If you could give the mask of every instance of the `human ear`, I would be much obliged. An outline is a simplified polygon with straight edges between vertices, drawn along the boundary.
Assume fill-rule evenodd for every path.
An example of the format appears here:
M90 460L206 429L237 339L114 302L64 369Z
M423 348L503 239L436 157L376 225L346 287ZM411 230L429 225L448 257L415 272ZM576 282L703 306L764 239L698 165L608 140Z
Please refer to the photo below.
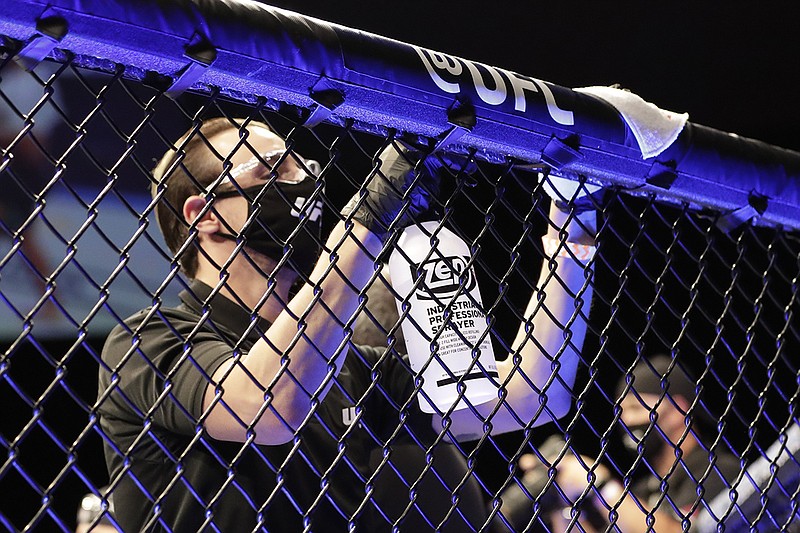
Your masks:
M198 195L193 195L186 199L183 206L183 215L185 220L198 231L202 233L216 233L219 229L220 223L217 216L212 209L208 209L206 199Z

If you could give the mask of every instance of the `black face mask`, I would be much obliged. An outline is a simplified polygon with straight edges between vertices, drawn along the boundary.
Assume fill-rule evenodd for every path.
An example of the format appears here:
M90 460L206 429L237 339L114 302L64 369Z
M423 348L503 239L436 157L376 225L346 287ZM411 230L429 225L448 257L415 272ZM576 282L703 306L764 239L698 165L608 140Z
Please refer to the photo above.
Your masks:
M623 429L623 443L626 448L635 455L639 454L638 447L643 441L644 445L642 456L652 467L656 464L654 462L662 452L666 445L666 443L657 428L653 427L645 438L646 431L651 427L649 422L643 422L643 423L627 426L630 435Z
M247 229L238 236L219 232L219 236L236 241L242 238L248 248L279 262L286 254L288 258L287 264L299 273L309 274L320 254L322 200L311 200L316 188L315 180L307 177L299 182L293 183L275 181L264 192L256 204L250 203L248 210L248 218L252 215L257 204L261 209ZM214 194L217 199L243 196L253 198L260 194L264 186L259 185L238 190L228 191Z

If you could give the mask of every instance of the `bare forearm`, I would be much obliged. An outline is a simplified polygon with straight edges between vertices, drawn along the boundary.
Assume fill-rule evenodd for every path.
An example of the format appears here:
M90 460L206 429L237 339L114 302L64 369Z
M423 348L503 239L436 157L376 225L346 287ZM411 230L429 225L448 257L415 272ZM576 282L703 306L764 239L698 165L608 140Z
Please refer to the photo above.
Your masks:
M346 344L343 326L358 308L358 295L373 275L373 257L380 249L380 243L361 224L355 224L350 234L341 223L330 234L326 247L332 252L323 254L310 277L310 282L304 286L275 320L266 333L238 363L232 361L216 373L225 393L222 399L246 424L256 423L257 441L267 444L284 441L291 437L293 430L309 414L312 396L320 401L327 392L345 357ZM218 406L210 419L213 426L224 429L217 437L238 440L244 437L247 428L236 422L223 406ZM207 402L213 401L213 391L209 390ZM271 404L264 410L266 400Z
M557 257L550 260L546 259L537 287L537 293L532 296L524 315L528 319L521 325L513 344L513 352L503 366L510 378L507 388L510 406L528 419L536 416L539 395L543 394L547 400L545 414L533 420L534 425L551 421L551 416L558 418L565 415L571 404L571 388L574 383L587 328L586 320L592 296L592 286L587 281L588 273L584 265L568 257Z
M337 225L328 239L326 248L332 252L323 254L310 277L310 282L304 285L295 297L289 302L288 310L281 314L270 329L267 339L281 352L291 356L294 350L305 356L308 351L313 357L303 357L301 361L325 368L328 361L335 362L340 367L341 359L336 357L345 344L344 328L351 319L359 304L359 295L374 274L374 257L380 252L380 244L372 233L356 222L351 233L346 231L343 224Z
M526 425L540 425L565 415L569 411L571 400L571 388L574 382L587 327L586 321L592 296L589 268L570 257L545 258L536 289L525 311L524 317L512 346L513 350L507 359L498 364L500 382L505 388L504 405L496 406L496 402L481 405L477 408L482 417L489 417L493 434L517 430ZM477 438L485 431L484 421L468 410L460 410L451 415L451 431L456 438L465 440ZM554 225L547 237L560 239L560 230L566 232L570 241L588 245L594 243L594 236L581 228L577 222L568 223L567 215L553 208L550 215ZM539 402L544 394L547 402L544 409Z

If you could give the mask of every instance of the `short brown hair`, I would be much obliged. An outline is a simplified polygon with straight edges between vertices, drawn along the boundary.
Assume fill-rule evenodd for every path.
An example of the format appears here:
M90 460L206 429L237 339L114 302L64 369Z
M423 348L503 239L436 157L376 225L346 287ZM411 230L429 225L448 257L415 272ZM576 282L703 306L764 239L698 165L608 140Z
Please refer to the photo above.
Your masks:
M211 139L217 135L228 130L241 128L245 120L220 117L207 120L198 128L192 128L177 141L174 148L170 148L162 157L154 169L151 190L153 197L162 196L155 208L157 222L167 245L171 251L180 262L181 269L190 279L196 275L198 263L196 246L188 246L179 258L177 253L184 245L189 237L189 222L183 218L183 205L190 196L205 193L207 188L222 173L222 159L210 146ZM228 154L220 154L224 157Z

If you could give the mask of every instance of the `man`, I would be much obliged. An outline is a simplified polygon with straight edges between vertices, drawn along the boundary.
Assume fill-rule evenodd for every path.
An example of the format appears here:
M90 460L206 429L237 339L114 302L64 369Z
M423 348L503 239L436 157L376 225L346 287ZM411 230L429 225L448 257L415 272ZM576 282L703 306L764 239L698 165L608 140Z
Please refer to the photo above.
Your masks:
M697 400L696 383L667 355L660 355L637 362L631 372L630 386L623 380L617 388L625 444L637 456L638 468L647 470L628 491L603 464L586 457L578 457L562 442L555 447L552 442L545 454L547 461L555 464L558 472L555 481L563 496L555 495L553 490L547 491L544 500L548 508L540 514L554 530L565 530L577 520L585 531L604 531L609 525L609 510L615 508L613 526L624 532L672 532L685 531L696 512L720 493L730 488L742 466L721 441L712 447L714 440L707 437L714 422ZM519 461L530 486L538 488L534 497L540 493L547 477L546 466L538 464L534 457L527 456ZM520 506L517 489L511 490L508 495L514 503L502 512L514 517L515 525L523 522L519 508L528 507L526 523L533 516L531 499ZM593 487L586 487L589 476L594 479ZM573 513L571 508L575 502L581 513Z
M501 407L493 402L453 412L448 417L423 415L415 398L414 381L401 359L381 357L382 351L368 347L350 348L348 332L360 307L360 295L373 277L378 256L395 229L412 223L428 209L442 177L455 173L439 155L423 156L397 144L386 146L362 193L355 194L318 254L320 180L307 176L305 162L287 151L283 140L263 124L214 119L187 133L154 170L158 222L166 240L192 284L181 294L182 304L171 310L157 304L130 318L111 333L104 349L99 388L99 412L118 520L125 530L291 531L340 531L359 526L370 532L387 527L381 511L370 503L369 451L410 443L429 443L442 431L447 439L472 439L490 430L501 433L547 422L568 412L588 306L581 311L574 294L590 302L585 268L561 249L542 273L539 297L531 300L514 344L514 354L498 366L506 397ZM559 243L559 231L584 248L594 241L580 220L554 208L549 242ZM295 295L289 292L305 267L312 267ZM543 304L548 312L533 312Z

